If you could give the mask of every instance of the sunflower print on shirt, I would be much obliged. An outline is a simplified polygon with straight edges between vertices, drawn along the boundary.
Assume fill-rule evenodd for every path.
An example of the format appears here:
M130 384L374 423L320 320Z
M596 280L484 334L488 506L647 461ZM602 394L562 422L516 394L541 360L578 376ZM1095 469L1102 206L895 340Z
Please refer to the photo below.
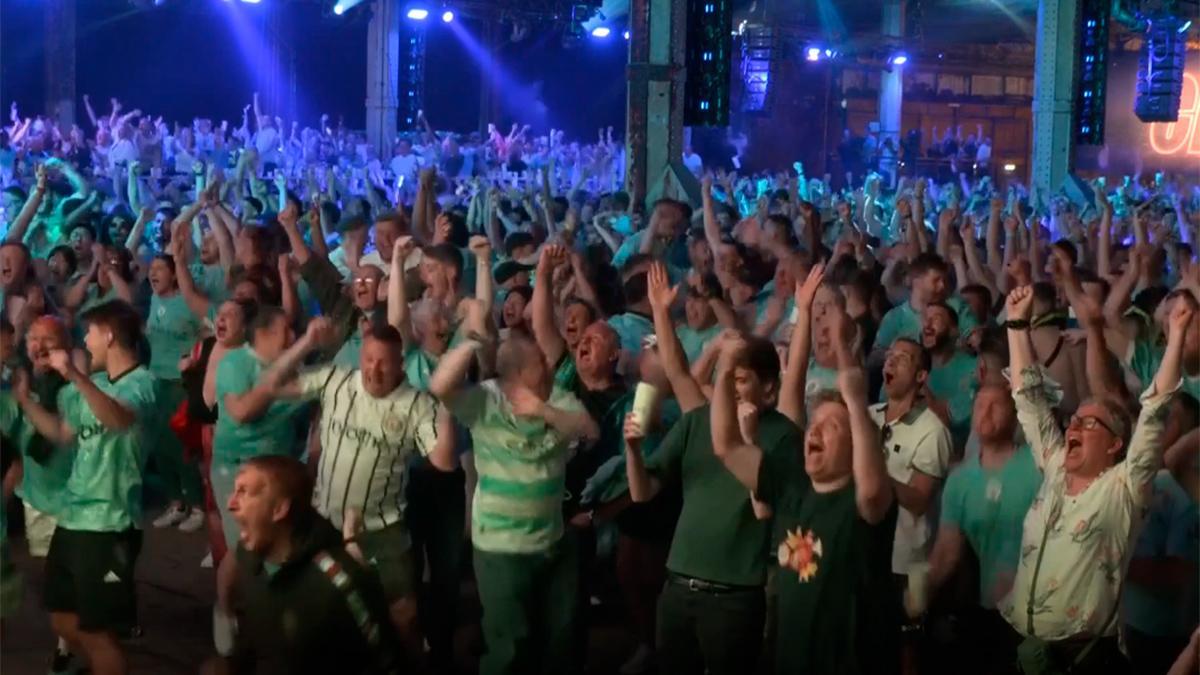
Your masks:
M814 578L818 570L818 560L823 554L823 547L820 538L816 537L813 530L804 531L803 527L799 527L794 531L787 531L777 550L777 556L780 566L790 569L798 573L801 582L807 582Z

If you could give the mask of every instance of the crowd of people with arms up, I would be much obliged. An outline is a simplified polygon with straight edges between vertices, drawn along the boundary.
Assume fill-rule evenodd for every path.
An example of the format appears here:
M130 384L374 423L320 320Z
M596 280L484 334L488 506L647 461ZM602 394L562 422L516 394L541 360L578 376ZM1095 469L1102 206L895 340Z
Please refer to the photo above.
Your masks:
M43 589L21 580L0 528L3 617L12 617L24 591L39 594L59 644L46 646L55 673L85 664L94 675L128 673L126 639L137 630L138 563L157 554L146 532L169 527L207 537L215 581L212 673L453 673L467 665L485 675L594 673L587 649L598 603L618 612L634 646L620 673L853 675L1195 673L1198 663L1200 390L1200 185L1170 174L1095 180L1092 204L962 175L946 182L869 174L852 190L837 191L797 163L788 173L711 171L690 152L702 189L697 204L669 193L643 206L624 191L623 149L608 129L591 145L521 128L466 136L437 132L428 121L380 158L354 133L323 119L312 129L267 115L254 99L239 127L200 119L174 126L114 102L106 117L89 111L89 131L16 114L0 134L0 408L5 498L23 502L23 546L45 571ZM482 644L463 659L463 595L479 602Z

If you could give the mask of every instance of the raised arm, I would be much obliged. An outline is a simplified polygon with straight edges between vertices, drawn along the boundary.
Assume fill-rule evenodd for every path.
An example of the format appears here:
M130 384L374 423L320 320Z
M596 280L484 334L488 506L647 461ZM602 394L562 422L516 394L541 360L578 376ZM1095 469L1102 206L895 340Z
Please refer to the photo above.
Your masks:
M717 375L710 412L713 451L735 478L753 493L758 490L758 480L764 451L754 443L748 441L740 431L737 418L738 407L734 389L734 370L738 357L747 344L739 337L724 341L718 358Z
M1095 396L1108 396L1118 400L1125 399L1125 389L1118 368L1114 368L1113 360L1108 348L1106 334L1105 321L1098 303L1084 293L1068 261L1059 262L1060 269L1067 269L1062 276L1064 293L1086 335L1084 372L1088 390Z
M475 299L482 304L482 308L485 316L491 316L495 297L493 280L491 270L492 247L487 237L476 235L471 237L468 242L468 248L475 258L476 268Z
M989 204L989 214L986 232L986 247L987 267L990 271L993 281L1003 278L1003 256L1001 252L999 239L1002 225L1004 201L997 195L992 197Z
M429 387L430 393L447 405L451 405L461 390L468 371L477 353L483 346L479 341L472 339L467 339L454 348L446 352L439 360L438 366L430 378Z
M662 366L681 409L685 413L703 405L707 402L702 390L689 371L686 356L675 332L675 328L670 317L670 309L676 300L678 289L670 286L666 267L660 262L655 262L648 273L648 297L651 307L655 330L658 353Z
M110 396L99 388L88 374L75 367L68 352L64 350L52 350L49 355L50 366L76 387L97 420L109 430L120 432L129 428L137 422L137 414L124 403Z
M189 264L190 237L187 244L180 235L184 231L180 228L175 230L171 244L176 277L180 293L192 314L202 319L208 316L210 305L210 299L197 288Z
M13 397L27 420L31 423L36 431L56 446L67 446L74 441L75 432L61 417L49 411L37 400L30 394L29 375L24 369L15 371L13 381Z
M532 301L532 328L536 342L547 360L552 366L556 365L566 350L566 344L556 324L551 285L553 270L567 260L567 252L562 246L553 245L542 248L538 263Z
M1057 402L1044 379L1044 374L1034 355L1028 326L1015 327L1011 326L1007 330L1010 355L1010 379L1019 423L1032 448L1035 460L1040 469L1053 465L1052 460L1064 451L1065 446L1063 434L1053 414L1052 408ZM1006 305L1006 313L1009 322L1028 322L1031 316L1033 295L1031 286L1022 286L1010 291Z
M415 344L408 304L404 264L409 254L416 245L411 236L403 236L397 238L393 248L391 263L391 270L388 280L388 293L387 310L388 322L399 331L406 347L410 346Z
M928 236L925 227L925 198L926 182L922 177L915 181L914 192L914 197L912 201L912 221L911 230L920 252L924 252L929 250Z
M47 187L47 171L44 165L38 165L35 170L36 176L36 184L34 189L29 195L25 203L12 222L5 237L5 242L14 243L19 243L23 241L26 232L44 198Z
M277 218L280 225L287 237L293 256L302 267L312 258L312 253L299 230L298 223L299 214L295 210L294 205L289 205L280 212Z
M281 294L281 305L284 310L290 325L295 326L301 314L301 305L292 271L292 259L288 253L282 253L278 256L277 265Z
M867 378L859 360L850 347L854 328L848 316L838 308L832 320L832 336L838 363L837 383L849 412L852 447L852 471L858 514L868 523L877 524L885 518L891 506L894 494L887 472L878 429L868 412Z
M1108 279L1111 273L1111 236L1113 208L1107 197L1103 186L1097 186L1095 193L1097 202L1100 208L1101 218L1099 226L1097 248L1097 275L1102 279Z
M823 280L824 264L818 263L811 268L807 277L795 290L796 323L793 327L789 345L787 367L784 371L780 386L779 400L777 409L799 427L803 428L805 421L805 390L811 343L811 309L815 295Z

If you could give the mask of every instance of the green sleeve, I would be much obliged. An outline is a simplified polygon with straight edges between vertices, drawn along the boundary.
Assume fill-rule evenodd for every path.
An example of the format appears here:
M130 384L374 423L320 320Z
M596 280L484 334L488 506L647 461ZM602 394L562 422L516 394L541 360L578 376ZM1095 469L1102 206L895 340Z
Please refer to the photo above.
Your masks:
M121 386L112 392L112 397L128 408L132 410L138 420L150 420L158 412L156 401L155 380L147 372L144 378L121 380ZM169 412L174 413L174 409Z
M947 481L943 492L941 508L941 521L943 525L950 525L962 531L964 517L963 508L964 494L966 487L966 476L963 470L959 468L952 472Z
M967 336L974 328L978 326L978 323L968 304L959 296L953 296L954 301L953 306L958 316L958 326L960 335Z
M646 469L664 479L674 479L678 477L681 469L682 459L688 443L692 421L697 414L709 415L709 406L703 406L684 415L670 429L651 458L646 460Z
M897 333L897 326L898 314L893 311L889 311L882 319L877 330L873 347L875 349L888 349L894 341Z
M254 372L245 362L245 352L230 352L219 363L215 381L215 388L216 400L220 403L229 394L242 394L254 387Z

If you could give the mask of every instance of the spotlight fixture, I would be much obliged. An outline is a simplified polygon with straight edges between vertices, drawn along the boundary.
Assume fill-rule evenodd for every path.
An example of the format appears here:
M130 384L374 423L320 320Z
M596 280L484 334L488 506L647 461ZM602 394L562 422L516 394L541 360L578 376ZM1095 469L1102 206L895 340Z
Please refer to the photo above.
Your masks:
M806 49L805 56L805 60L812 62L818 61L821 57L822 52L820 48L815 46L811 46Z
M419 21L423 21L427 19L429 15L429 10L421 7L412 7L407 11L406 15L408 19Z
M901 51L892 54L888 60L889 65L900 66L906 64L909 58L905 52Z
M598 26L593 28L591 32L591 36L598 38L607 38L611 33L611 29L605 26Z
M1005 173L1011 173L1015 172L1017 167L1015 163L1007 163L1003 165L1003 169Z
M342 16L355 7L360 4L364 0L336 0L332 8L333 15Z
M623 37L625 40L629 40L631 35L629 30L625 30L623 33Z
M244 3L249 4L258 4L262 1L260 0L240 0Z
M441 16L443 23L449 23L455 20L455 13L451 10L445 10Z

